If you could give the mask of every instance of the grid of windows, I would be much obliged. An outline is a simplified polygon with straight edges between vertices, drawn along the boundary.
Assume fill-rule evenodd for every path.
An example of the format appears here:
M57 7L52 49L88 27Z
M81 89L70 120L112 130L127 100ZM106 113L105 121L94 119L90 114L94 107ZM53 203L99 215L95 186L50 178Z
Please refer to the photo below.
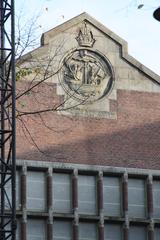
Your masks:
M28 167L24 174L23 166L18 168L17 175L17 201L18 205L17 210L17 215L19 224L18 227L17 240L39 240L107 240L134 240L132 239L150 240L150 231L153 231L154 240L160 239L160 216L159 212L160 206L159 202L160 190L159 192L160 181L157 175L148 176L147 174L138 174L122 172L102 170L91 170L68 168L54 168L48 167L44 168Z

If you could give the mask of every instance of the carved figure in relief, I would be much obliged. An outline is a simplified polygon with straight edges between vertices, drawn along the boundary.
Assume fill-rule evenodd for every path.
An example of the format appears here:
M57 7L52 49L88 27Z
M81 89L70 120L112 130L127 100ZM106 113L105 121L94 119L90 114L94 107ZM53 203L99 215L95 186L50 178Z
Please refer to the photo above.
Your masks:
M65 91L71 96L77 99L77 100L81 100L87 102L91 102L97 100L101 98L109 92L113 84L113 72L110 64L106 57L99 52L93 50L92 48L96 41L91 30L88 29L87 22L84 21L81 28L79 30L78 36L76 37L79 47L68 54L63 60L63 65L60 77L60 81Z
M69 81L73 83L91 85L97 85L101 84L101 81L105 78L106 74L101 65L94 57L88 54L86 50L80 50L78 54L75 56L73 56L65 62L66 68L65 74L68 78L67 77L67 82L69 82Z

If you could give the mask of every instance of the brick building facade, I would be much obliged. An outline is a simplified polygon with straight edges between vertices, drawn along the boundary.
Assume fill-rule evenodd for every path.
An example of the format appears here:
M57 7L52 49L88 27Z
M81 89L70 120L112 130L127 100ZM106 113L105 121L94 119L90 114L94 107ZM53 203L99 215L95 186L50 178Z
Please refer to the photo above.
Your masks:
M126 42L87 14L84 13L43 34L41 40L41 46L23 57L20 63L21 69L32 69L22 80L17 82L17 92L19 96L25 89L26 93L17 100L17 195L18 239L65 240L97 240L131 240L135 239L148 240L160 240L160 167L159 163L160 155L159 147L160 135L159 121L160 117L160 77L144 66L128 54ZM43 81L38 86L37 81ZM38 114L31 114L34 110ZM27 90L36 84L33 89Z

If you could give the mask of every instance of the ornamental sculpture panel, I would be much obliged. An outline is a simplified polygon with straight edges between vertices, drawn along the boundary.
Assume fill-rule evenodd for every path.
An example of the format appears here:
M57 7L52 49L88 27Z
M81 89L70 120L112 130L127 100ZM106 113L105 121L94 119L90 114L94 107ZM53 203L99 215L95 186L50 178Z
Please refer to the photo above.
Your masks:
M113 75L113 71L111 65L106 57L101 53L93 49L93 46L96 40L94 38L92 32L87 29L87 25L85 22L82 29L80 29L79 33L76 39L79 45L79 47L70 52L66 55L62 61L62 64L60 76L60 81L62 86L67 94L73 98L83 102L92 102L97 100L103 97L110 92L114 81Z

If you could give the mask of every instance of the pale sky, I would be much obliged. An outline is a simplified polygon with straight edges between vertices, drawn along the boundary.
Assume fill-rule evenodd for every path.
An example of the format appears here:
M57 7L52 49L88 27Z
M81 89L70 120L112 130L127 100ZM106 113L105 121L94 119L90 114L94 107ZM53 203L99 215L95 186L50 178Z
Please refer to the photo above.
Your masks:
M26 0L15 0L16 8L16 15L18 15L20 10L22 11L23 15L27 18L39 15L38 22L40 29L41 33L46 31L76 16L83 12L86 12L128 42L129 54L156 73L160 75L160 22L156 21L153 17L153 12L156 8L160 6L160 0ZM137 9L137 6L141 4L145 4L141 9Z

